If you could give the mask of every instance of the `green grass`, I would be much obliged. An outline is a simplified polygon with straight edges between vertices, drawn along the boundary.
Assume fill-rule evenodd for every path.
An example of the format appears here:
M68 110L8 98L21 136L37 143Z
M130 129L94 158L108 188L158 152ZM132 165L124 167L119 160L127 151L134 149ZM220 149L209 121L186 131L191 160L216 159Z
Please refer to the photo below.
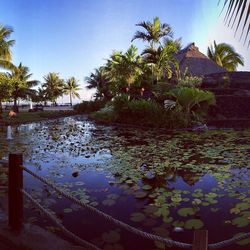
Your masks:
M45 120L49 119L53 119L68 116L77 114L75 113L77 112L70 110L65 111L59 110L61 111L50 111L30 112L19 112L16 117L9 118L8 115L8 113L4 113L0 114L0 124L4 125L9 124L11 125L16 124L28 123L33 122Z

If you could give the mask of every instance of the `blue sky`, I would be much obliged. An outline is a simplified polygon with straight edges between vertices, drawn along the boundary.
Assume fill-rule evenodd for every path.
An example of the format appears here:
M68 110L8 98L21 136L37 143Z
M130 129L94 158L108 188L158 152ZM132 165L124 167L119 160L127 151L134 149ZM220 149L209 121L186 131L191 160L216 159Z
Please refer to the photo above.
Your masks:
M94 93L84 90L84 77L89 75L94 68L101 66L114 50L126 50L131 44L131 39L138 28L134 25L141 21L152 21L154 16L158 16L162 22L170 24L173 29L175 38L182 37L183 46L194 41L202 52L206 54L206 48L213 40L230 43L244 56L246 64L242 70L250 70L249 50L243 47L237 38L233 37L233 31L225 27L219 14L222 6L217 6L219 0L112 0L0 0L0 23L13 27L14 31L12 38L17 41L13 49L13 61L17 64L21 62L30 68L34 78L43 81L43 76L50 72L58 72L62 78L76 77L82 85L81 98L88 99ZM133 43L141 50L145 44L139 40ZM67 101L64 97L60 102Z

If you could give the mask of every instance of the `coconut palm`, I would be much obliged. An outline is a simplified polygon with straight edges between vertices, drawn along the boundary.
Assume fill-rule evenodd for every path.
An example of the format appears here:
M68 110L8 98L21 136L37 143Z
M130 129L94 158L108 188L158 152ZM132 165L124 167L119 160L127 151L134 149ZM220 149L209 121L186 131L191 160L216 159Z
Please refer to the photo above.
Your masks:
M138 49L133 45L131 45L125 53L119 52L114 52L108 60L105 68L106 70L111 83L110 85L113 93L118 93L124 88L129 87L133 84L134 84L136 80L139 76L143 74L142 65L143 61L140 55L138 55Z
M60 78L58 73L57 73L51 72L53 73L49 73L45 76L44 77L45 82L42 85L43 90L44 88L46 99L50 101L55 105L56 105L56 101L58 97L62 96L64 94L64 90L65 86L63 79Z
M242 26L241 37L240 35L241 38L245 32L244 39L244 44L248 41L248 48L250 45L250 35L249 37L250 31L250 1L248 0L224 0L224 4L223 9L227 8L225 16L225 22L229 27L231 24L231 28L235 28L235 34L236 34L240 26Z
M74 77L72 77L68 79L67 78L66 83L64 88L64 92L65 94L70 96L70 104L72 108L72 98L75 98L76 97L80 99L80 96L77 91L81 90L80 89L79 87L78 80Z
M10 77L12 86L11 97L14 101L14 106L13 108L15 112L18 112L17 99L19 98L28 99L34 94L34 90L31 88L35 86L40 82L36 80L29 80L29 79L32 75L33 74L29 73L29 68L25 66L23 66L21 62L16 68L16 66L13 68L11 73L6 74Z
M168 44L167 42L165 47L160 46L156 49L155 49L151 47L147 47L142 53L146 62L152 65L152 71L154 75L156 77L157 83L161 78L165 79L169 79L172 75L172 70L175 66L177 63L176 58L175 60L174 55L178 50L177 44L170 42Z
M95 71L91 73L89 77L85 77L85 80L88 85L86 87L89 89L96 89L96 93L95 96L97 99L102 98L103 98L108 100L112 98L109 87L109 82L110 84L109 78L106 71L104 67L100 67L100 68L93 70Z
M209 58L215 62L220 66L223 67L229 71L236 71L236 70L239 64L240 65L244 66L244 61L241 55L236 52L234 48L231 45L224 43L217 44L214 40L214 45L210 45L212 46L208 47L207 54Z
M13 31L13 29L9 27L4 26L0 24L0 67L8 69L13 69L14 67L12 63L10 62L11 60L11 54L10 47L14 45L15 41L13 40L8 40L10 36Z
M170 25L165 23L161 23L159 17L155 17L153 20L153 23L152 23L148 21L146 22L144 21L137 24L135 25L141 27L145 30L143 31L136 31L136 32L132 40L133 42L135 39L139 39L148 42L152 48L153 48L155 44L160 43L161 38L166 37L172 37L173 34Z

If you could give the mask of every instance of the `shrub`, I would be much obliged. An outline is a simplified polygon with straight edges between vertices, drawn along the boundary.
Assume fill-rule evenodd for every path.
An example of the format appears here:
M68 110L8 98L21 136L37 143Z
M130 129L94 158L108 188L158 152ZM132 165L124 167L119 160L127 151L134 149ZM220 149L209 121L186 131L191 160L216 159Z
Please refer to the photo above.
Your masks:
M89 113L97 111L101 109L105 105L106 101L98 100L94 101L83 101L82 103L74 105L74 110L78 113Z

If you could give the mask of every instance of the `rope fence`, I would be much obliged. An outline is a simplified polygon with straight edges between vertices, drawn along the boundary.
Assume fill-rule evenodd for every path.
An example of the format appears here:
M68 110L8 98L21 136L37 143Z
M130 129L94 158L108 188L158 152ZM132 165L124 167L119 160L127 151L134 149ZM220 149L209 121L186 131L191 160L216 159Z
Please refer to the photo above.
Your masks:
M165 244L169 247L175 247L196 250L219 249L250 237L250 233L245 233L217 243L207 244L207 230L199 230L194 232L199 232L195 236L193 244L184 243L170 239L164 238L160 236L145 232L127 224L87 204L77 199L67 192L59 188L53 183L45 178L38 175L22 165L22 155L10 154L9 159L9 193L15 196L15 198L22 204L22 194L26 197L43 213L50 219L67 235L81 245L89 249L100 250L98 247L82 239L65 228L55 216L48 210L42 206L30 195L23 189L23 170L32 176L53 189L59 194L76 204L90 211L94 214L99 216L128 231L139 236L140 237L149 240L161 242ZM10 197L9 202L9 223L12 228L20 230L22 222L22 215L23 205L14 206ZM13 184L13 178L17 179L14 186ZM20 210L17 216L16 214L17 208Z

